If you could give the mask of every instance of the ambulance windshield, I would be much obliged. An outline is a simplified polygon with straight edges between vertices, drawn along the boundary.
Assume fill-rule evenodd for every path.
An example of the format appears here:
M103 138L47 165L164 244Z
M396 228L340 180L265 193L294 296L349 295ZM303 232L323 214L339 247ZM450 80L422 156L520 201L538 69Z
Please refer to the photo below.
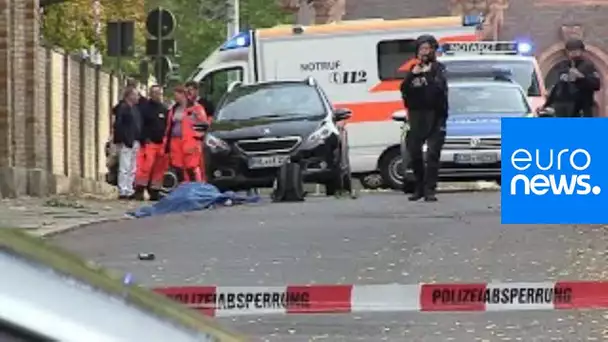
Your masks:
M295 118L316 117L325 113L324 103L315 88L302 83L294 83L278 82L280 83L262 84L240 87L236 88L225 96L219 106L215 121L249 120L253 119L264 118L288 119Z
M440 61L446 66L448 71L458 72L458 76L451 77L451 79L458 78L467 78L465 71L469 70L473 72L481 70L490 70L493 68L509 69L512 73L512 79L516 82L526 91L528 96L535 97L541 96L541 92L539 82L539 77L536 72L532 62L525 60L515 60L511 61L501 60L453 60L445 59Z

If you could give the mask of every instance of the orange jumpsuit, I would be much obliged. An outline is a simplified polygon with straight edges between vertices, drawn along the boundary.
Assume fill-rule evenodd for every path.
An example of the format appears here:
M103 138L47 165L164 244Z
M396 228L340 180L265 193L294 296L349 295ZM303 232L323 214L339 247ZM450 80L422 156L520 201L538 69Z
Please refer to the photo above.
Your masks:
M163 150L168 154L167 162L165 170L171 167L178 169L182 174L183 181L206 182L205 167L202 142L203 134L194 130L195 123L208 122L207 116L202 106L197 103L189 102L187 107L184 111L180 120L175 120L175 105L169 112ZM180 135L173 137L174 125L180 125L179 129Z
M162 181L166 168L166 163L163 162L164 154L163 150L164 146L162 143L147 143L138 150L136 165L137 165L135 180L135 187L146 188L153 190L162 190Z
M144 112L142 111L144 125L143 126L143 135L146 142L140 148L137 155L137 166L135 180L135 186L140 189L148 188L149 191L154 192L162 189L162 181L166 168L164 159L163 142L166 131L167 115L167 109L163 104L151 101Z

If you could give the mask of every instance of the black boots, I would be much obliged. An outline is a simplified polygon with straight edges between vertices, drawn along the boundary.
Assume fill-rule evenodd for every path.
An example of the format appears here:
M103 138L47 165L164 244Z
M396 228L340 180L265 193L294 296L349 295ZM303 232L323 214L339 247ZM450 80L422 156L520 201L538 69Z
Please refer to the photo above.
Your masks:
M134 190L135 190L135 192L132 197L133 200L142 201L144 200L145 187L140 186L136 186Z
M408 198L409 201L417 201L424 198L425 203L426 202L436 202L437 200L436 194L434 190L425 190L418 188L417 188L415 192L410 196Z
M438 199L437 198L434 190L427 190L425 193L424 197L424 201L427 202L437 202Z
M424 190L420 188L416 188L416 189L413 194L408 197L408 200L411 201L417 201L423 198L424 196Z
M149 199L151 201L159 201L161 197L160 190L154 189L148 189Z

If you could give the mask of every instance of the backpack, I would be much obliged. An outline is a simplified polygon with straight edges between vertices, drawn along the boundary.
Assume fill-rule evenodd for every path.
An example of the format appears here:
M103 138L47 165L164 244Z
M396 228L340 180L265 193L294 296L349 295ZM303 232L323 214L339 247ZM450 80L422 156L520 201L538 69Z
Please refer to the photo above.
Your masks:
M304 201L305 195L302 169L299 163L292 163L288 161L280 167L273 187L272 198L273 202L299 202Z

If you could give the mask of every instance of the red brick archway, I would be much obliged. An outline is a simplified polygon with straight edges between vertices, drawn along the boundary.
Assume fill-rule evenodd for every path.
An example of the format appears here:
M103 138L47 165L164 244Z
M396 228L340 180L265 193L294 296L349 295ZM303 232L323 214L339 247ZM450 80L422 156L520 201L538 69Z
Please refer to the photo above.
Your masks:
M600 49L594 46L586 45L586 56L595 66L601 78L602 89L596 94L596 99L599 109L598 116L608 116L608 55L606 54ZM544 76L546 76L554 65L564 59L564 47L563 43L558 43L553 45L542 53L538 58L541 70Z

